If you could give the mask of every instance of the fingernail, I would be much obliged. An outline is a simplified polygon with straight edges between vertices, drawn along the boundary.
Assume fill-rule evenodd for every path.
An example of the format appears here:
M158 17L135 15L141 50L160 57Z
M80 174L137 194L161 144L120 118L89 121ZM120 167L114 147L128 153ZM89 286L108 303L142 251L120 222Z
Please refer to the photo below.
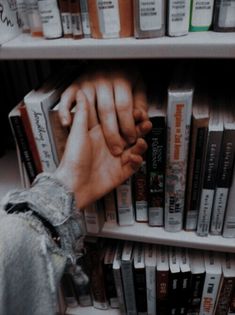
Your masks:
M113 154L116 155L120 155L123 151L123 149L119 146L113 146L112 149Z
M128 140L130 144L134 144L136 142L136 138L134 137L129 137Z
M62 125L65 125L63 126L67 125L67 120L64 116L62 119Z

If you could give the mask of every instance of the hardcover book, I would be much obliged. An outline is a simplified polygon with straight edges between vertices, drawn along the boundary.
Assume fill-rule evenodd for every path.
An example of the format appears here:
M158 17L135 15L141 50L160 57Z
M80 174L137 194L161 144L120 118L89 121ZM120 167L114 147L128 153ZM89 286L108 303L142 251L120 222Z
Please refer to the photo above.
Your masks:
M214 16L213 23L213 30L219 32L234 32L235 30L235 4L233 0L215 0Z
M98 234L101 230L103 226L105 219L104 209L103 200L99 200L91 204L84 209L84 219L86 228L86 232L92 234Z
M170 271L169 278L169 301L168 299L169 307L169 314L174 315L172 314L177 314L180 312L181 302L181 295L182 281L180 267L180 261L179 256L177 252L177 248L175 247L170 247L169 250L169 267Z
M193 89L190 83L185 83L189 79L181 73L175 84L171 84L168 90L167 124L167 148L166 169L165 192L165 229L170 232L176 232L181 230L183 225L183 221L185 198L186 176L188 157L189 136L190 132L191 119L193 95Z
M106 221L112 223L117 223L118 219L117 218L117 213L116 196L116 191L114 190L104 196L104 201L105 219Z
M221 112L221 108L217 106L211 106L210 112L210 116L208 130L208 135L206 151L206 156L204 170L203 175L203 181L199 211L197 229L197 234L201 236L207 236L209 232L213 203L216 185L216 179L222 140L223 132L223 117Z
M185 230L196 230L197 224L198 215L200 203L200 196L203 176L202 175L205 158L205 150L207 142L208 131L209 117L209 100L206 94L200 93L196 93L194 97L192 112L192 124L190 140L190 151L188 163L187 186L186 190L185 213Z
M191 280L191 271L189 257L189 253L187 248L177 248L177 254L179 258L180 270L181 282L181 286L180 291L181 289L179 304L179 308L180 314L188 314L188 304L190 296Z
M190 27L190 31L207 31L210 27L212 23L213 10L214 6L214 0L202 0L204 1L198 0L192 0L191 5L191 16Z
M157 314L166 315L170 314L169 313L169 301L168 303L169 295L169 281L170 277L169 264L169 258L168 247L164 246L161 246L157 247L157 258L156 279L156 298L157 310Z
M148 208L147 187L147 177L146 160L144 156L144 161L143 161L141 166L138 170L134 175L134 199L133 197L135 204L135 217L137 222L147 222L148 220Z

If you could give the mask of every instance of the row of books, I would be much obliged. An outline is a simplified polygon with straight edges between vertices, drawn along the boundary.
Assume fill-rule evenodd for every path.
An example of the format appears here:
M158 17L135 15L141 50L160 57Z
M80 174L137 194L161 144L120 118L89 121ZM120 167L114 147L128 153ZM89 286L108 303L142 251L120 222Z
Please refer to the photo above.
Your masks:
M137 38L147 38L160 37L165 35L172 36L179 36L188 34L189 31L205 31L211 28L215 31L235 31L235 5L233 0L209 0L205 1L193 0L184 0L180 1L172 0L154 0L150 1L144 0L110 0L110 1L98 0L17 0L18 11L22 21L24 32L30 32L34 36L43 36L48 39L67 37L78 39L85 37L102 38L115 38L135 36Z
M235 186L233 172L235 148L235 115L232 106L234 98L228 101L225 97L217 99L197 87L193 98L194 89L187 76L187 69L180 69L181 74L176 72L176 77L165 90L154 87L154 91L149 94L149 114L153 124L153 128L147 139L149 146L143 165L133 178L128 180L104 198L104 200L85 209L85 219L87 218L87 231L96 231L95 224L105 208L107 221L117 222L121 225L134 225L134 220L148 222L150 226L164 226L166 230L175 232L181 230L184 226L186 230L196 230L199 236L206 236L209 232L227 237L235 237L235 222L233 206L233 199ZM17 145L31 183L36 175L42 171L54 172L62 156L69 131L61 125L58 114L60 95L78 73L78 69L73 66L45 82L38 90L32 90L9 114Z
M77 265L68 268L63 279L64 298L69 307L84 306L93 306L99 309L120 308L120 314L177 315L213 315L220 315L235 314L235 255L227 253L218 253L210 251L203 251L184 248L162 246L126 241L122 242L118 241L87 237L84 242L84 255L77 260ZM81 280L80 269L76 266L83 266L89 278Z

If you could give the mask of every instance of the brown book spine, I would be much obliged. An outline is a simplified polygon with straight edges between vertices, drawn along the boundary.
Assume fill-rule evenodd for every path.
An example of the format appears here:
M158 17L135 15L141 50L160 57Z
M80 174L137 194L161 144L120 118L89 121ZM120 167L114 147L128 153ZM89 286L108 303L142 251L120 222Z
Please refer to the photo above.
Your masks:
M93 38L109 38L128 37L133 36L133 5L132 0L112 0L108 1L100 0L88 0L88 7L90 19L91 33Z
M81 15L80 1L78 0L70 0L70 9L72 20L72 21L73 39L80 39L84 37L83 34L82 24Z
M33 158L37 171L38 174L42 172L42 166L36 144L33 134L31 125L29 119L27 111L25 106L24 104L19 107L19 108L23 124L24 124L24 128L26 132L27 137L32 154Z
M69 0L59 0L59 4L60 8L61 17L63 29L63 34L65 38L71 38L73 37L72 26L72 20L69 3Z
M228 313L229 308L229 304L231 300L232 294L235 287L235 278L224 278L223 281L221 289L218 297L217 298L217 305L215 313L215 315L227 315Z
M156 288L157 308L157 313L164 315L167 314L168 307L167 307L169 292L169 271L157 271L156 284Z

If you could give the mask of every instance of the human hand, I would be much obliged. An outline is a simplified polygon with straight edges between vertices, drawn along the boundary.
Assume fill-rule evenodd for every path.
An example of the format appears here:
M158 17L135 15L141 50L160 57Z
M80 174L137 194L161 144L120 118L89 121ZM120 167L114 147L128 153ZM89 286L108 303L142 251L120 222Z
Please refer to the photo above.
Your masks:
M140 77L132 72L131 75L121 71L104 71L91 73L84 75L69 86L62 95L59 110L59 114L63 125L70 125L72 120L70 110L76 100L76 96L79 91L83 91L87 98L89 106L89 125L92 129L99 122L102 128L105 140L109 148L113 155L120 155L123 151L127 144L131 144L135 143L138 137L142 137L150 131L151 127L151 123L148 118L147 111L147 102L144 84Z
M62 160L58 168L55 173L55 177L70 191L74 193L78 208L83 208L106 194L125 181L129 177L133 175L135 171L139 168L143 160L141 155L147 150L147 144L142 138L138 139L135 144L128 148L124 149L122 154L118 156L114 156L110 151L105 140L104 133L98 121L95 125L89 121L89 113L88 100L82 91L77 92L77 110L75 115Z

